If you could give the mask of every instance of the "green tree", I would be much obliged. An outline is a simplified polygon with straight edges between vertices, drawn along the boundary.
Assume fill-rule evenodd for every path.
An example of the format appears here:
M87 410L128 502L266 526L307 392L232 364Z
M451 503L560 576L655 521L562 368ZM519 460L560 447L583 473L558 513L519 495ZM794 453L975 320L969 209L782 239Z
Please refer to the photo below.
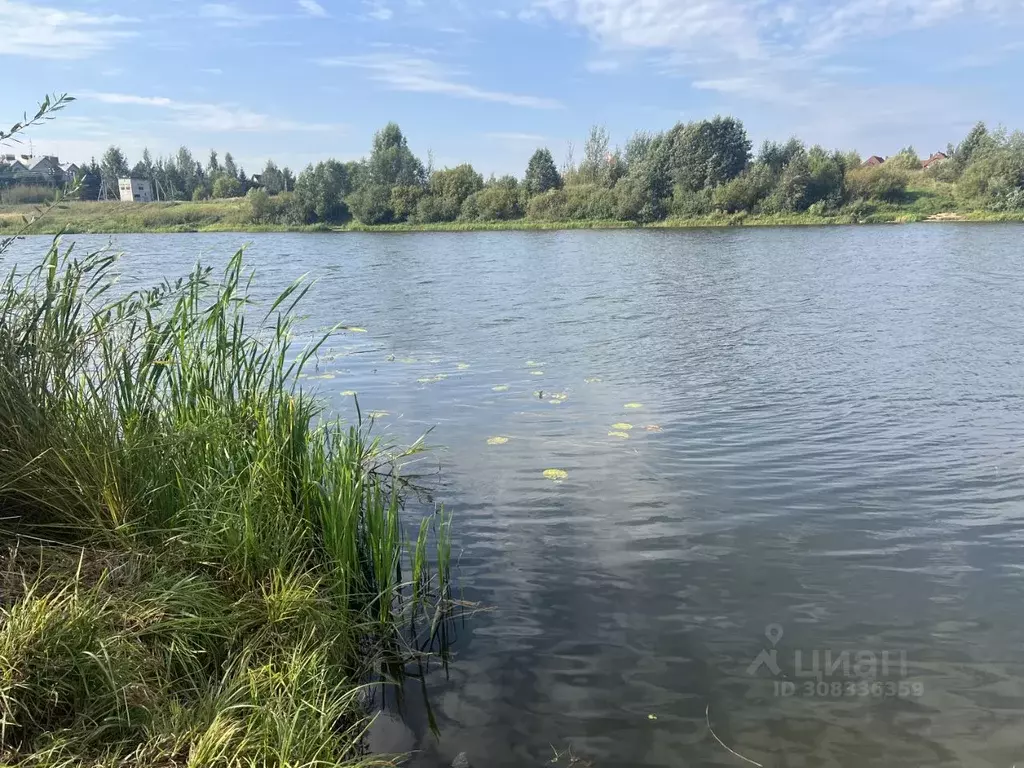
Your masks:
M250 190L246 195L246 200L249 206L249 217L251 222L255 224L265 224L272 223L273 213L273 206L268 192L264 189L255 188Z
M268 160L260 177L261 184L268 194L275 195L285 190L285 178L282 172L272 160Z
M387 187L398 186L422 186L425 182L425 173L423 165L413 154L409 148L405 137L397 124L392 122L388 124L374 135L373 149L368 162L369 181L373 184Z
M610 171L612 157L610 151L610 137L607 130L604 126L596 125L591 128L590 133L584 147L584 158L578 167L576 177L578 183L591 184L606 186L614 183L611 178Z
M118 180L129 175L129 167L125 155L118 146L110 146L104 153L100 162L101 180L107 191L108 195L119 197L118 191L119 187Z
M430 193L437 201L436 215L440 216L440 220L454 220L459 214L462 204L470 195L483 189L484 185L483 177L468 164L464 164L453 168L435 171L430 178L429 187ZM436 209L426 209L432 212Z
M212 188L212 198L221 199L238 197L243 194L241 182L238 179L225 174L221 174L214 180Z
M555 165L551 152L546 147L535 151L528 164L523 184L528 195L538 195L553 189L559 189L562 185L562 180Z
M207 176L212 179L222 170L218 159L218 153L211 148L207 165Z
M886 160L886 165L907 171L916 171L921 169L922 163L920 158L912 146L908 146Z
M222 169L225 174L234 179L238 179L238 171L234 160L230 152L225 154L223 167Z
M950 159L950 166L956 176L962 174L970 164L976 155L991 147L993 142L985 123L978 121L961 143L957 146Z
M352 191L347 165L332 159L306 168L299 176L295 184L295 197L293 206L302 213L302 218L306 223L321 222L337 223L347 220L349 213L349 206L345 201Z
M391 188L380 184L365 184L349 197L348 204L353 214L357 220L364 224L372 225L390 223L394 214L391 204Z
M747 167L750 157L751 144L742 123L735 118L718 116L713 119L678 125L668 134L671 147L669 158L670 168L673 182L693 191L711 189L736 177Z
M667 141L657 141L650 144L643 159L630 164L628 173L620 179L615 188L618 200L616 218L646 223L664 218L667 212L667 203L672 191L669 162L671 149L671 143Z

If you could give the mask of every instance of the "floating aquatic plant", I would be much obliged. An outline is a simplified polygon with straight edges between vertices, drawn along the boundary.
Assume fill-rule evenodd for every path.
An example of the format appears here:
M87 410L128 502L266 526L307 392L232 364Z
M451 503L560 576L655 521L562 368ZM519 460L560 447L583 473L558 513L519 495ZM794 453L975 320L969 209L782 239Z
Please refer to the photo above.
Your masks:
M628 431L634 428L632 424L627 423L623 422L619 422L612 425L612 429L619 431Z
M625 439L629 439L629 433L622 431L609 431L607 436L620 438Z
M509 385L498 385L493 387L492 386L492 391L497 392L504 392L509 390Z
M624 405L624 408L629 409L639 409L643 408L643 404L639 403L632 402Z
M543 476L548 479L558 482L562 481L568 478L568 472L561 469L547 469L543 471Z
M495 436L487 439L487 443L490 445L503 445L509 442L509 438L504 436Z

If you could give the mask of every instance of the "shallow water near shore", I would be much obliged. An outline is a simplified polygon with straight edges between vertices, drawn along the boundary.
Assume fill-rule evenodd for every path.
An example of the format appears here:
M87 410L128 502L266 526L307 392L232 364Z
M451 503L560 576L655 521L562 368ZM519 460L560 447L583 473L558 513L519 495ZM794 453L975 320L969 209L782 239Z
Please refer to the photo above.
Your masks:
M341 323L353 329L332 339L308 379L342 416L355 418L354 398L385 434L406 442L430 428L434 451L414 465L454 515L454 553L465 598L489 608L459 624L449 675L436 667L427 684L441 736L434 741L414 704L410 717L427 765L466 751L478 766L545 765L565 749L597 766L745 765L708 733L764 766L1010 765L1024 762L1024 569L1024 227L952 225L826 229L376 234L75 236L80 250L111 242L124 251L123 284L147 284L184 274L198 258L219 266L244 242L258 274L256 292L269 297L303 273L318 279L305 305L309 330ZM49 237L20 242L7 260L41 256Z

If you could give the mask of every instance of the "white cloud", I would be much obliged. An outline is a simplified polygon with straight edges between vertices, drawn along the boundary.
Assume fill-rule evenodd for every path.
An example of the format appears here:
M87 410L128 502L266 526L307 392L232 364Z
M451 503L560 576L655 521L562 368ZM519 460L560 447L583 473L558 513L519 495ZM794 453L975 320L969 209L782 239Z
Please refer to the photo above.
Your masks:
M210 20L216 25L222 27L250 27L258 25L275 18L271 15L251 13L234 4L222 3L209 3L201 6L199 12L200 18Z
M309 123L280 118L252 111L230 104L183 102L164 97L156 97L103 92L83 94L83 97L106 104L150 107L165 110L175 115L175 122L190 129L214 132L298 132L339 130L340 126L320 123Z
M379 21L389 21L393 16L393 11L381 0L364 0L364 5L369 7L367 14L368 17Z
M507 132L493 132L485 134L485 137L494 140L521 143L543 143L547 141L547 138L541 135L527 133Z
M372 79L400 91L438 94L536 109L557 109L563 106L554 99L482 89L453 79L454 74L431 60L401 53L389 52L321 59L317 63L325 67L343 67L361 69L369 72Z
M326 9L316 0L298 0L298 5L304 12L310 16L323 18L328 16Z
M109 49L120 40L135 36L137 32L126 28L135 20L117 15L102 15L80 11L69 11L10 0L0 0L0 55L4 54L49 59L81 59Z

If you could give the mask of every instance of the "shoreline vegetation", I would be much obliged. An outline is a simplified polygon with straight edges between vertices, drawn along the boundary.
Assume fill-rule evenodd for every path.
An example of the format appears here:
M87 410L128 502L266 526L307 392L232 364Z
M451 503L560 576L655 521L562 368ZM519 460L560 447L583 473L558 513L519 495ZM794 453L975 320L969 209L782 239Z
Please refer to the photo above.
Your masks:
M0 283L0 525L5 543L0 548L0 764L40 768L136 765L173 766L380 766L396 764L384 756L366 755L363 737L369 721L364 691L370 684L400 682L403 670L445 659L450 612L450 519L441 509L414 518L401 502L407 483L396 469L423 444L400 451L372 436L365 424L330 420L317 399L298 387L297 376L331 334L293 348L296 311L308 287L293 284L270 306L255 307L248 294L251 278L237 252L220 277L201 265L179 280L117 297L113 256L104 252L80 254L56 241L37 266L6 264Z
M249 233L272 232L431 232L526 231L589 229L690 229L694 228L855 225L930 222L1024 222L1024 211L956 210L918 210L895 207L860 216L851 213L815 214L809 212L780 214L716 213L685 218L671 218L645 223L607 219L548 221L525 219L420 223L408 222L368 225L355 221L337 225L319 223L302 225L254 223L249 219L249 201L243 198L213 201L138 203L64 201L51 208L21 234L109 234L227 232ZM25 220L39 213L39 205L0 206L0 236L13 234L24 228Z
M522 174L486 178L468 163L439 169L415 156L401 127L391 122L374 135L369 155L358 161L323 160L297 174L268 160L260 173L247 176L230 155L211 151L205 165L185 146L171 156L154 158L147 150L133 167L117 145L83 166L73 185L55 174L51 184L31 184L0 163L0 233L18 227L27 204L53 201L63 183L73 190L51 214L45 230L84 233L183 231L463 231L470 230L862 224L925 221L1024 221L1024 134L977 123L961 141L924 159L910 146L887 158L807 145L796 137L783 142L766 141L755 151L741 120L718 116L676 125L662 132L637 131L622 147L613 146L606 128L593 126L578 158L570 142L560 167L547 147L536 148ZM136 179L163 203L117 202L119 179Z

